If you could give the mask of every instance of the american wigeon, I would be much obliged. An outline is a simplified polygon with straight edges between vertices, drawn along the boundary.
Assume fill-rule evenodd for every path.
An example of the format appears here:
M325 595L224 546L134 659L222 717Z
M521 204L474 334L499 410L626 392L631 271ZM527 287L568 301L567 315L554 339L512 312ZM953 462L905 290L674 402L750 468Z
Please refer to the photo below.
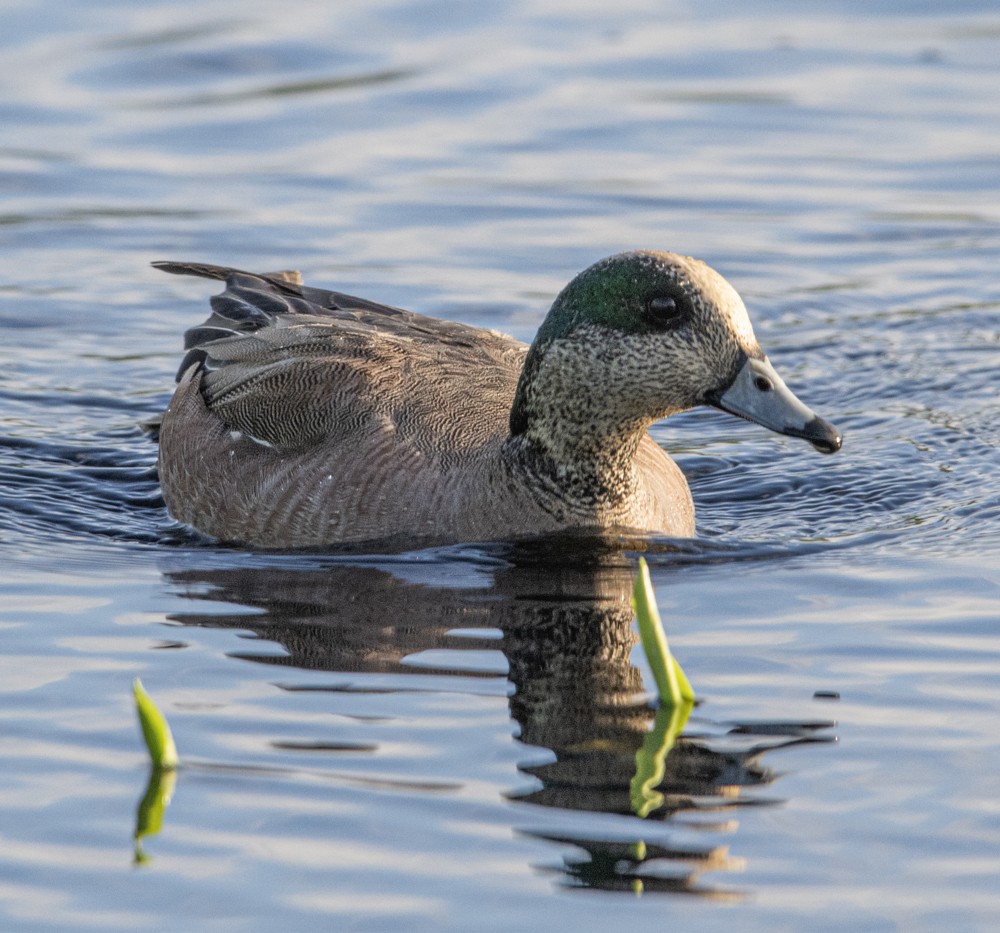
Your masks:
M164 500L175 518L221 540L271 548L318 546L402 536L441 542L506 539L572 529L626 529L675 536L694 534L694 507L684 474L646 432L653 422L697 405L713 405L831 453L841 448L840 433L799 401L783 382L757 343L743 301L725 279L701 261L669 253L636 251L605 258L578 275L560 292L531 346L495 332L435 319L335 292L303 286L295 273L254 274L204 264L156 263L164 271L225 280L225 291L211 299L213 313L205 323L188 331L178 386L161 423L159 465Z

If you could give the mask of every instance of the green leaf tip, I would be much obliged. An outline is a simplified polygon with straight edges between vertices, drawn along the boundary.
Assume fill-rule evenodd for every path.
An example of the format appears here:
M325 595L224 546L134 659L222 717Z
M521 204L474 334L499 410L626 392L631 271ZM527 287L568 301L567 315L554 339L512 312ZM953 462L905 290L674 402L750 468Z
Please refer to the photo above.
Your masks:
M684 704L693 704L695 697L689 681L679 664L671 654L656 603L647 563L641 556L639 562L639 571L633 586L632 607L636 615L642 645L657 684L661 704L674 707Z
M133 684L133 694L142 731L154 768L173 769L177 767L179 761L175 743L167 720L143 686L140 679L136 678Z

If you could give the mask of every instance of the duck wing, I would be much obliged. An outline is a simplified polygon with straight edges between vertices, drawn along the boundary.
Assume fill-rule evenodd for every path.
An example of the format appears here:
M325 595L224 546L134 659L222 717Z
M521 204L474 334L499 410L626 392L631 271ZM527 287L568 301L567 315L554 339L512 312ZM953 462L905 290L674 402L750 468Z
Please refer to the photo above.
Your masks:
M204 323L185 332L186 354L177 379L194 366L200 367L202 397L208 410L233 430L280 451L299 451L329 445L384 443L389 437L440 463L506 434L510 409L527 345L492 331L428 317L342 293L303 286L295 272L255 274L209 264L164 262L153 265L167 272L200 276L225 281L225 290L211 299L212 314Z

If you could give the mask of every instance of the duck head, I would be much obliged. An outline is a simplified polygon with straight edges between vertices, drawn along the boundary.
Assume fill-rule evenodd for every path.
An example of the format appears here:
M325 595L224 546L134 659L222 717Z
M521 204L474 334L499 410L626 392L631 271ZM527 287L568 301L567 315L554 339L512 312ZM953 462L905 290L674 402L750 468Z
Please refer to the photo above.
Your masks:
M743 300L722 276L698 260L666 252L635 251L618 254L599 262L579 274L560 292L528 352L511 413L511 434L532 436L549 446L570 421L579 429L619 440L644 431L653 421L699 405L711 405L782 434L805 439L824 454L839 450L843 441L838 430L803 404L785 384L758 345Z

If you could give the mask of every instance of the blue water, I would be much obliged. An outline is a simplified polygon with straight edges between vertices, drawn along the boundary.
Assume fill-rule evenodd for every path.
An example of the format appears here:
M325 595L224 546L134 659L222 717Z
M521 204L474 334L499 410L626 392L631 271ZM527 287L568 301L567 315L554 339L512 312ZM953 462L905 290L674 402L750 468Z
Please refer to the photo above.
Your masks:
M1000 105L1000 14L993 3L758 4L338 2L61 3L25 0L0 11L0 928L16 930L544 930L549 929L982 930L1000 923L1000 588L1000 461L995 374L1000 368ZM623 542L623 549L493 543L395 554L272 555L211 546L170 520L158 494L155 446L140 427L168 402L185 329L202 319L211 284L168 277L148 267L153 259L195 259L257 269L300 268L308 282L531 338L558 289L593 260L626 248L665 248L705 258L742 292L769 356L801 398L845 431L845 450L832 458L716 412L692 411L652 430L688 474L698 511L699 540ZM643 820L629 810L635 754L654 725L653 678L633 639L627 593L640 549L645 553L673 647L702 700L667 760L663 804ZM141 841L147 862L134 864L133 827L148 774L129 689L139 675L172 722L183 765L160 832Z

